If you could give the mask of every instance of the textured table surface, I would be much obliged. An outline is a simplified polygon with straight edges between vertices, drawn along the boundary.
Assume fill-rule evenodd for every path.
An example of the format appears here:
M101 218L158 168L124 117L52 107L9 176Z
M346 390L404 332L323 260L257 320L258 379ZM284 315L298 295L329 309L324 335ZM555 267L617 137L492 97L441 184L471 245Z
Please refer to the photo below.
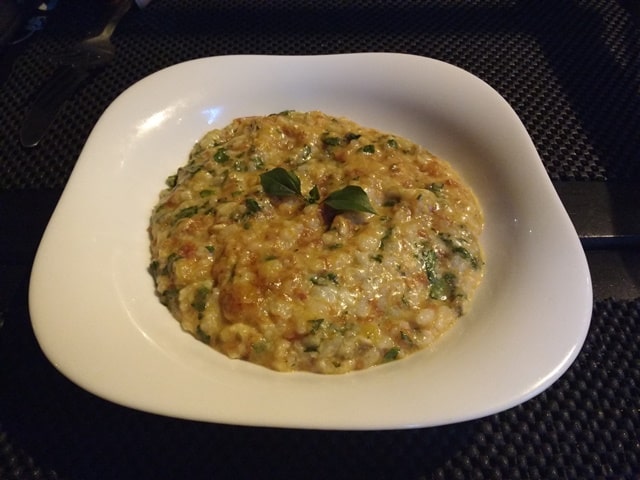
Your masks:
M65 103L40 146L28 150L19 144L18 134L25 109L54 67L47 59L98 27L100 2L61 1L46 17L45 27L23 43L2 49L0 64L15 56L10 73L0 88L0 479L247 478L401 478L405 479L500 478L511 479L640 478L640 269L637 204L640 181L640 24L635 3L609 0L505 1L242 1L154 0L145 10L131 9L112 38L117 48L116 60ZM161 68L198 57L235 54L323 54L367 51L401 52L436 58L464 68L490 84L507 100L522 119L583 240L592 271L595 295L591 328L582 351L567 373L544 393L508 411L477 420L443 427L397 431L339 432L237 427L165 418L117 406L81 390L56 371L41 353L31 330L27 301L29 273L38 242L86 139L105 108L130 85Z

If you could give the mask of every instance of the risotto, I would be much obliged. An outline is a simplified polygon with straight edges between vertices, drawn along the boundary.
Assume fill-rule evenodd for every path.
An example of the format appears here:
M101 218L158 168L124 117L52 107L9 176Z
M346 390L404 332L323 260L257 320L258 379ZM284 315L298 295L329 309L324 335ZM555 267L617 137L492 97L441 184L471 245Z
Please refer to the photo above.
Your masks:
M466 312L484 271L479 239L483 226L482 212L472 191L449 165L409 140L317 112L288 111L267 116L239 118L224 128L209 132L193 147L187 163L168 179L150 219L151 264L157 295L187 332L232 359L242 359L279 371L306 371L322 373L344 373L400 359L432 344Z

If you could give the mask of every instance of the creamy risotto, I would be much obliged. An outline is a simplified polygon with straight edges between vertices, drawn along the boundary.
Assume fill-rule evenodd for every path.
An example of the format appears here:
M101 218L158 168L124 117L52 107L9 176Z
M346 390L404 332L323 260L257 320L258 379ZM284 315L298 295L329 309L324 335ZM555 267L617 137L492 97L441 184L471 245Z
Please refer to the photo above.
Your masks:
M288 111L267 116L236 119L227 127L209 132L193 147L187 164L170 177L150 218L151 268L158 296L185 330L230 358L243 359L278 371L347 372L397 360L432 344L464 314L482 277L483 262L478 238L483 228L482 213L473 194L448 164L406 139L317 112Z

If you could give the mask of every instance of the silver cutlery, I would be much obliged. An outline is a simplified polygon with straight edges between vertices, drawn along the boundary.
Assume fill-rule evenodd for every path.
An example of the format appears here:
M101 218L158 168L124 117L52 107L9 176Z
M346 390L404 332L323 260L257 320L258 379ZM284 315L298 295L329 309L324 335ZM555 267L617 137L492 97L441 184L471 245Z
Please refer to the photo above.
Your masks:
M86 39L78 43L70 50L57 55L51 59L58 67L50 78L41 88L32 104L28 109L20 133L20 140L22 145L26 147L36 147L50 126L63 103L94 73L108 65L112 60L115 54L115 48L111 41L111 37L122 17L128 12L132 5L132 0L122 0L115 3L105 26L100 34Z

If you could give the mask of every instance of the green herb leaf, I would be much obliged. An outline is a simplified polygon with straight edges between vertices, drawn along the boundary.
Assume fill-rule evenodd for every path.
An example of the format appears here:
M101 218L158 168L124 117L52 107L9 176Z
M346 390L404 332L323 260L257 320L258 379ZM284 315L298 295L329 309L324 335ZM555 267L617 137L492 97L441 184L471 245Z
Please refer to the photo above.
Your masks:
M228 154L226 153L226 149L224 148L219 148L214 155L214 160L218 163L223 163L227 162L230 158Z
M369 154L371 154L375 153L375 147L373 144L369 144L362 147L362 152Z
M309 321L309 322L311 326L311 333L316 333L321 327L325 319L319 318L318 319L314 319Z
M193 301L190 305L197 311L202 313L206 309L207 301L210 291L207 287L199 287L195 293Z
M337 146L341 144L341 139L340 137L330 136L324 136L322 139L322 143L327 146Z
M177 182L177 175L172 175L168 177L167 177L165 181L165 184L170 188L172 188L176 186Z
M369 258L374 261L380 263L381 263L383 259L383 255L382 254L378 254L376 255L371 255Z
M156 281L157 277L160 271L160 265L158 261L152 261L149 266L148 269L149 272Z
M413 340L411 338L406 332L402 331L400 331L400 336L403 341L410 344L413 344Z
M255 199L249 197L245 199L245 204L247 211L248 214L253 214L258 212L262 209L258 203Z
M397 347L393 347L386 352L383 357L384 361L389 361L396 360L400 351L399 347L395 346Z
M430 283L434 283L437 278L436 263L437 265L437 257L436 253L433 249L425 248L420 252L419 259L422 267L425 272Z
M321 286L326 286L330 284L338 285L339 284L337 275L332 272L327 272L311 276L310 280L314 285Z
M385 232L380 241L379 246L379 250L383 250L387 241L388 241L391 236L393 232L393 227L388 227Z
M281 196L301 196L301 192L300 179L292 172L290 172L281 167L277 167L260 175L261 184L264 190L268 195Z
M355 133L349 132L344 137L347 144L354 140L356 140L360 138L361 136L361 134L357 134Z
M176 220L193 216L198 212L198 206L196 205L194 206L186 207L180 210L175 216Z
M451 300L456 291L456 279L455 275L447 271L442 277L435 279L430 288L430 298L443 301Z
M258 156L255 156L251 158L252 163L253 162L255 169L259 170L264 168L264 162L262 158Z
M366 193L361 187L349 185L340 190L333 192L323 202L336 210L343 211L360 211L374 214L376 213L372 206Z
M473 269L477 270L481 265L481 261L467 250L462 244L464 242L461 240L456 238L452 238L446 234L440 233L439 236L448 247L451 248L452 252L459 255L464 259L469 261Z
M444 184L442 183L431 183L425 188L430 191L436 195L436 197L441 197L443 193Z
M301 163L305 162L310 158L312 151L311 146L307 144L306 144L301 150L299 154L298 155L298 161Z

